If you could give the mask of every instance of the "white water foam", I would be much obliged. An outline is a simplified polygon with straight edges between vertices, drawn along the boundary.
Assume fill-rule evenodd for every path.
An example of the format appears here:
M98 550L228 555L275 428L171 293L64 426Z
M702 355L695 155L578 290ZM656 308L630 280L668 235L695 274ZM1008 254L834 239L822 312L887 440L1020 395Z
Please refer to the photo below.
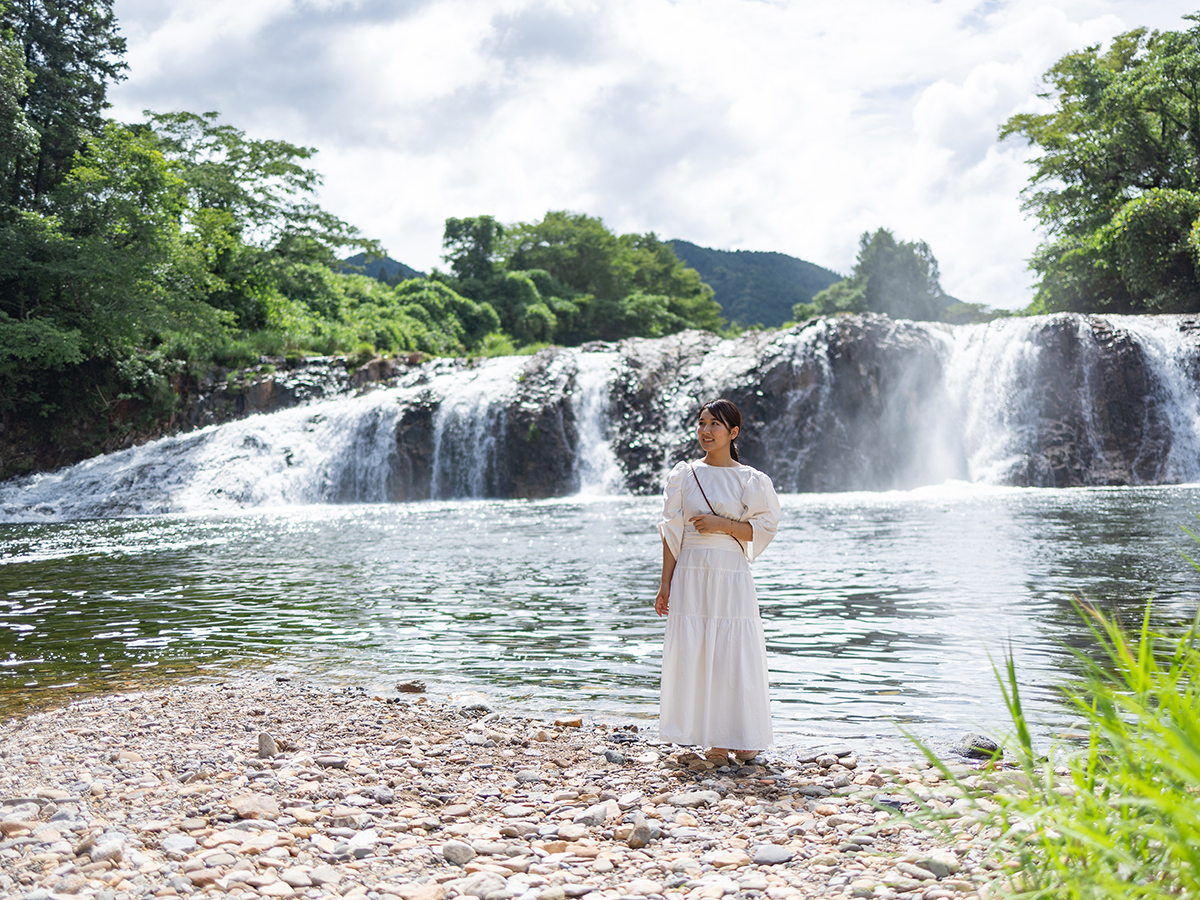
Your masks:
M1186 340L1178 317L1108 316L1110 322L1136 336L1142 348L1147 367L1153 372L1157 396L1169 424L1171 439L1166 461L1163 481L1182 483L1200 482L1200 392L1197 380L1195 344Z
M498 457L498 438L506 427L506 406L515 392L527 357L498 357L486 361L465 373L444 395L434 418L432 499L487 496L488 481L495 478L497 467L503 463Z
M624 493L624 476L611 443L612 429L619 426L612 422L610 409L612 384L620 358L618 353L610 351L578 353L572 404L578 441L575 457L575 470L581 496L607 496Z

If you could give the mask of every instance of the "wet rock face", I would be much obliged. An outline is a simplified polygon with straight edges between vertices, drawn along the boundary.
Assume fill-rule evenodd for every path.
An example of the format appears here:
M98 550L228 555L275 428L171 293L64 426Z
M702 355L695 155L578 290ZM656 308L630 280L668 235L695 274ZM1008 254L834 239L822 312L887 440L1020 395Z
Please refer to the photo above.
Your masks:
M621 344L624 366L613 387L614 446L632 492L657 491L662 472L677 460L699 454L691 433L701 402L720 395L736 402L743 413L741 460L770 474L781 491L819 491L903 489L955 479L1038 487L1169 483L1193 479L1195 430L1185 408L1200 386L1200 320L1193 316L1131 321L1069 314L1011 321L991 330L966 330L869 314L814 321L793 329L723 341L696 333Z
M750 333L728 343L694 332L657 340L622 344L626 366L614 388L614 412L621 427L613 445L626 470L628 487L635 492L656 491L662 470L678 459L698 455L693 435L695 418L702 402L722 396L735 402L743 414L740 460L770 474L781 491L877 489L921 482L926 439L933 413L942 401L942 351L935 333L928 328L874 314L823 320L782 332Z
M1022 456L1001 481L1016 486L1059 487L1102 485L1154 484L1174 480L1168 464L1173 439L1167 406L1169 401L1161 372L1148 362L1145 347L1131 334L1100 318L1063 315L1048 317L1029 337L1037 352L1036 365L1029 380L1028 393L1034 400L1029 415Z
M530 357L519 369L512 385L500 385L492 397L485 393L464 413L441 407L453 405L453 399L431 393L402 412L396 429L397 455L393 464L391 498L397 500L464 497L481 497L534 499L571 494L579 489L577 454L580 440L571 396L578 389L576 355L554 347ZM470 369L482 363L442 361L442 368Z

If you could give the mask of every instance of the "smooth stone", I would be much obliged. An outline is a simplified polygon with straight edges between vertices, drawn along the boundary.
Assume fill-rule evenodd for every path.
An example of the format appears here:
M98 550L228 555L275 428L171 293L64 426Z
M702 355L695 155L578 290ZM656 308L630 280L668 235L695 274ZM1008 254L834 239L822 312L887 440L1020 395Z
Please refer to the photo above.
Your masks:
M326 865L315 868L308 872L308 877L315 886L334 885L340 882L343 876L338 869L332 866Z
M590 832L586 825L577 823L572 823L559 826L557 830L557 837L565 841L572 842L577 841L584 837Z
M969 758L986 759L992 759L1001 753L1001 748L998 743L984 735L975 733L969 733L964 735L948 748L955 754Z
M754 848L752 860L755 865L775 865L789 862L795 854L785 847L777 844L760 844Z
M518 772L516 776L517 783L533 783L543 781L541 774L536 771L530 770L523 770L525 771Z
M192 836L180 834L172 834L163 838L160 842L160 847L164 854L171 858L178 860L183 858L198 848L198 843Z
M298 867L291 868L282 870L279 874L280 880L294 888L311 887L313 883L307 871Z
M238 817L244 819L262 819L271 820L279 817L280 811L277 801L271 796L258 793L251 793L237 796L230 800L229 805Z
M454 840L450 840L442 844L442 856L449 862L456 865L462 866L474 859L477 855L475 850L469 845L463 842Z
M460 894L483 899L493 892L503 890L505 886L505 880L502 876L489 872L481 872L466 878L452 882Z
M425 693L426 689L426 683L421 680L414 679L398 682L395 687L397 691L401 693Z
M663 887L660 883L646 878L635 878L625 885L625 890L630 894L637 896L645 896L653 894L662 894Z
M347 761L345 758L336 756L318 756L314 761L317 766L328 768L344 769L347 765Z
M278 755L279 751L276 743L272 736L264 731L258 734L258 758L263 759L272 758Z
M735 868L750 865L752 861L750 856L743 851L735 849L731 850L718 850L705 855L701 860L719 868Z
M721 798L719 793L715 791L694 791L692 792L683 792L672 795L669 799L670 803L675 806L694 808L719 804Z
M604 824L608 816L608 809L604 803L595 804L580 812L575 814L572 820L573 824L591 826L599 826Z

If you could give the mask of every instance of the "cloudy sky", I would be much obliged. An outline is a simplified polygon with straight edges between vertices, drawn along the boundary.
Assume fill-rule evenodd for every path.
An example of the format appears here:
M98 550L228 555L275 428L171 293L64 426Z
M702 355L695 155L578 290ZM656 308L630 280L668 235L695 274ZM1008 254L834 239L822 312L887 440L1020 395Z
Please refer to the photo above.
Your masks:
M254 137L280 138L319 148L323 205L382 241L392 256L422 270L439 264L442 223L446 217L491 214L506 222L538 218L550 208L599 214L616 231L649 231L723 249L776 250L847 272L861 231L887 226L903 239L926 239L941 263L944 288L960 299L1013 309L1030 301L1030 279L1024 264L1039 237L1018 206L1029 149L1015 141L995 142L997 126L1015 112L1039 109L1039 76L1061 55L1135 27L1180 28L1191 4L1147 0L599 0L116 0L115 9L128 43L129 79L111 91L115 117L134 122L144 109L216 111Z

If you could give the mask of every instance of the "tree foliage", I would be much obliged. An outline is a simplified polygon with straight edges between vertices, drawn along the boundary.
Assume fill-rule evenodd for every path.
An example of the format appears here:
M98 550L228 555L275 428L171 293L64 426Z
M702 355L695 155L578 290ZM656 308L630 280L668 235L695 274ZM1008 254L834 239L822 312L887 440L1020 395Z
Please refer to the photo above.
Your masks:
M874 233L864 232L861 236L854 271L851 276L827 287L815 295L811 303L799 303L793 309L794 318L799 321L818 315L830 315L842 312L880 312L892 317L923 321L937 321L942 319L947 309L958 302L943 291L940 285L938 264L930 248L924 241L898 243L891 231L881 228Z
M7 202L22 209L39 209L44 198L66 178L88 137L102 131L108 84L123 77L125 41L119 34L111 0L8 0L0 17L0 28L9 36L10 46L18 51L29 77L28 91L20 102L26 118L37 134L36 143L15 157L7 173Z
M1098 45L1064 56L1045 75L1047 89L1041 96L1054 106L1051 112L1014 115L1001 129L1000 137L1021 136L1038 149L1023 207L1041 222L1048 236L1030 262L1040 279L1032 311L1184 312L1200 310L1200 279L1197 274L1198 255L1192 233L1200 206L1200 25L1184 31L1153 32L1140 28L1115 37L1107 50Z
M552 210L540 221L501 226L491 216L447 220L444 240L445 258L453 275L446 279L456 290L495 308L504 331L523 343L554 342L573 346L589 340L615 340L632 336L656 337L689 328L717 330L722 326L720 307L698 273L680 260L670 245L651 233L616 235L598 217Z

